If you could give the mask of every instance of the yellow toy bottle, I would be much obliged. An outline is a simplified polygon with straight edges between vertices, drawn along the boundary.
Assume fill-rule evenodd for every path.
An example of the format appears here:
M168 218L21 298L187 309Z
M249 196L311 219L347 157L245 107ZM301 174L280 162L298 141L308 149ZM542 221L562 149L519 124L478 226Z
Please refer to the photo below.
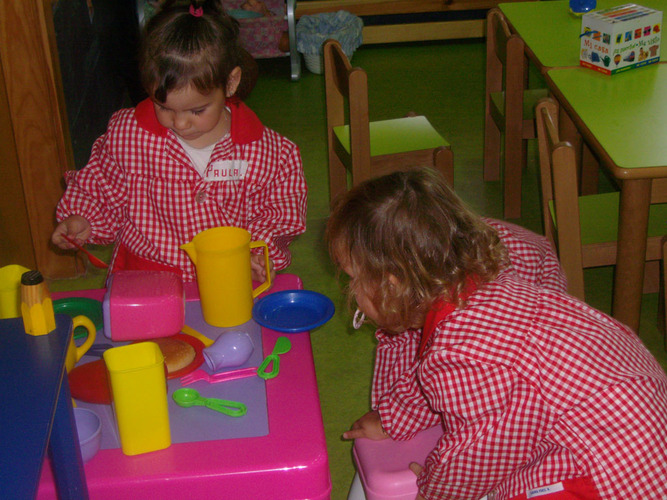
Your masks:
M26 333L35 336L39 336L47 334L55 329L55 317L51 297L43 277L40 272L35 270L26 272L21 276L21 312Z
M127 455L136 455L169 447L171 443L164 358L158 345L153 342L142 342L107 349L103 355L109 374L114 409L123 453Z

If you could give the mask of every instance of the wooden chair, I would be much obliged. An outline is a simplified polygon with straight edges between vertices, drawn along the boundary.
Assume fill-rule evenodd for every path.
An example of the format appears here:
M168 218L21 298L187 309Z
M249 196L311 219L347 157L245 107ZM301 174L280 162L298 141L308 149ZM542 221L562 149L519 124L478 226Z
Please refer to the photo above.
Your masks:
M522 171L527 161L526 140L536 137L535 131L534 108L538 100L548 95L547 89L536 89L526 90L527 82L527 60L524 53L524 41L517 35L511 33L502 12L495 7L487 13L487 42L485 112L484 181L500 180L501 162L504 169L503 189L505 218L517 218L521 216L521 199ZM504 133L504 163L501 157L501 138Z
M585 300L583 268L615 265L619 210L619 192L579 196L574 148L570 143L560 141L558 129L558 105L552 98L546 98L539 101L536 108L543 218L545 234L555 245L568 282L568 293ZM660 261L662 252L661 239L665 232L665 222L667 218L667 203L651 205L648 227L646 261Z
M449 145L424 116L409 116L397 119L369 122L368 88L366 71L357 67L353 68L336 40L327 40L323 47L326 96L330 192L330 201L348 189L347 171L351 170L351 180L354 185L376 176L411 167L432 166L441 172L453 186L453 155Z

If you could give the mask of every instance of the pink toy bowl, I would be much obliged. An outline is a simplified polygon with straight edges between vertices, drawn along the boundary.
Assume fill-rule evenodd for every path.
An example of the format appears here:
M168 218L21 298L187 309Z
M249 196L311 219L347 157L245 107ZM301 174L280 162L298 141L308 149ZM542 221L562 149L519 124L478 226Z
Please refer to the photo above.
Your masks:
M143 271L126 270L114 272L109 278L107 288L102 305L105 336L115 341L143 340L171 336L179 333L184 324L185 312L185 300L182 279L174 273L166 271Z
M88 461L97 453L100 448L102 425L100 417L96 413L91 410L77 407L73 409L82 457L84 464Z

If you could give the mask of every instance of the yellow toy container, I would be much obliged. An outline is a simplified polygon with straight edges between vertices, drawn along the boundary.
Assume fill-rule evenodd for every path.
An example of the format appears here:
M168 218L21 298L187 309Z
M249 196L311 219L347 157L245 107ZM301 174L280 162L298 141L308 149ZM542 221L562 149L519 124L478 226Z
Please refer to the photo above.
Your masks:
M167 401L167 392L164 359L158 345L153 342L142 342L109 349L103 355L108 370L116 419L123 453L127 455L136 455L169 447L171 443Z
M21 276L30 269L15 264L5 266L0 269L0 319L18 318L22 316L20 297L20 288Z

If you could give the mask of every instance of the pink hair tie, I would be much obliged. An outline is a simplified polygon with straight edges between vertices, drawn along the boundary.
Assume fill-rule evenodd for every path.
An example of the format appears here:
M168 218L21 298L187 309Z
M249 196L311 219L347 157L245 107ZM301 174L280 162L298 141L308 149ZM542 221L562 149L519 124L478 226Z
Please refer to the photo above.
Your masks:
M194 5L191 4L189 8L189 12L192 16L197 17L202 17L203 13L203 7L201 7L195 8Z

